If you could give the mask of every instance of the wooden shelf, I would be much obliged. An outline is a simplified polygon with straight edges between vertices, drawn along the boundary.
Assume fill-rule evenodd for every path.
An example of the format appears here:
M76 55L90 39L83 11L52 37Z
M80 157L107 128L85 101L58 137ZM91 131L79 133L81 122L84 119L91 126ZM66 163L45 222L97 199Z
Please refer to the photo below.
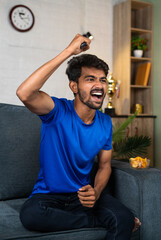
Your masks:
M155 118L155 116L148 114L147 114L141 113L143 114L138 114L137 117L141 117L139 118L144 117ZM129 113L129 116L133 116L134 114L135 113L131 113L130 115Z
M136 32L144 33L144 34L149 33L151 33L147 31L151 31L153 30L152 19L153 18L152 11L153 5L150 3L133 0L131 0L131 5L129 0L129 2L131 10L131 27L133 30L131 31L137 31L133 29L141 29Z
M143 2L136 0L132 0L131 3L131 8L135 10L138 10L144 8L148 6L152 6L152 4L151 3Z
M132 56L131 57L131 61L133 62L146 61L152 61L152 59L147 57L143 57L139 58Z
M120 92L120 97L113 99L117 115L132 115L135 104L141 104L143 108L143 114L138 115L138 117L132 122L131 127L131 136L135 135L138 131L138 134L146 136L151 136L152 140L152 144L148 151L148 155L152 160L153 158L154 120L152 113L153 72L153 5L150 3L133 0L126 0L119 3L114 6L114 16L113 49L113 73L116 79L121 79ZM144 52L144 57L138 58L131 56L131 40L133 36L139 36L148 39L147 44L147 51ZM151 62L151 68L148 80L147 86L137 85L134 84L136 79L138 69L141 64L148 63L146 62ZM112 119L116 122L121 121L119 117L117 117ZM136 133L136 128L138 130Z
M152 88L152 86L148 86L136 85L130 85L131 88L138 88L138 89L142 88L143 90L143 88L147 89L148 88Z
M146 33L152 34L152 31L150 30L137 28L132 27L131 30L131 32L136 33L141 33L139 34Z
M155 115L143 114L139 114L136 116L136 120L138 118L144 118L142 117L151 118L153 119L157 117ZM126 115L115 115L110 118L129 118L127 117L132 116L135 114L130 113L132 114Z
M150 3L133 0L126 0L114 6L114 45L113 52L114 50L113 59L113 72L116 79L121 79L120 92L120 98L114 100L114 104L116 109L116 114L130 114L132 110L132 106L137 103L143 104L145 114L150 115L152 114L152 96L153 74L153 48L152 50L153 42L153 27L152 23L153 15L153 5ZM138 58L133 56L129 56L129 52L131 55L131 37L134 35L139 35L148 39L148 49L144 53L144 57ZM146 62L151 62L151 67L149 76L147 86L137 85L134 84L135 82L137 71L141 64L148 63Z

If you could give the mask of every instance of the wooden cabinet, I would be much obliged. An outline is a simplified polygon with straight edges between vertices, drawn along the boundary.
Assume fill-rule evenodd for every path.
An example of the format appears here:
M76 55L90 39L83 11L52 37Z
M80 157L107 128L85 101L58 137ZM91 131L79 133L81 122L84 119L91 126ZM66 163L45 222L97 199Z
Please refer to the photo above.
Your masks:
M151 3L142 2L134 0L128 0L118 4L114 6L114 21L113 44L113 76L117 79L121 80L120 98L114 100L114 104L116 109L116 114L129 114L133 113L133 106L136 104L141 104L143 107L143 115L152 115L152 84L153 62L152 63L153 55L152 45L153 43L153 7ZM143 57L139 58L133 56L131 50L131 38L135 35L149 39L148 40L148 50L144 52ZM137 71L139 65L150 61L151 65L151 69L149 78L147 86L135 85L135 79Z
M113 31L113 77L121 81L120 88L120 98L114 98L113 101L115 107L115 111L117 116L116 118L112 117L113 124L117 121L123 121L127 119L120 116L125 115L130 116L133 112L133 106L136 104L141 104L143 107L143 113L132 122L129 126L127 130L128 136L142 135L151 137L152 141L152 145L148 148L148 156L151 160L151 166L155 165L154 164L153 148L154 142L154 119L152 115L152 102L153 70L153 5L150 3L133 0L126 0L114 6ZM133 36L138 36L142 37L147 38L148 42L148 50L144 52L143 57L139 58L133 56L131 49L131 40ZM147 85L146 86L140 85L136 85L135 81L137 70L140 64L146 63L147 62L151 62L151 69Z
M154 135L153 137L154 129L154 117L138 117L134 119L131 124L130 123L126 130L126 135L127 137L134 136L139 136L141 135L150 137L152 141L151 146L148 147L147 156L151 161L151 162L150 166L154 166L154 150L153 152L154 146ZM111 117L113 125L114 127L116 123L122 123L126 120L128 116L121 116L117 117ZM135 155L134 157L136 157Z

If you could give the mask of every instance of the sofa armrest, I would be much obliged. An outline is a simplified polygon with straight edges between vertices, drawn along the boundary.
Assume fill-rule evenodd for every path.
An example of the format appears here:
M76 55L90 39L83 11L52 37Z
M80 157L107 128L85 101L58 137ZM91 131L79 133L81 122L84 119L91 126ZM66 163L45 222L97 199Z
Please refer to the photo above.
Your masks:
M143 169L135 170L130 167L129 163L121 161L112 160L112 173L109 185L110 185L110 189L111 193L125 205L141 220L142 224L140 231L140 238L138 239L145 240L152 240L150 239L160 240L161 234L160 222L161 220L161 170L155 168Z

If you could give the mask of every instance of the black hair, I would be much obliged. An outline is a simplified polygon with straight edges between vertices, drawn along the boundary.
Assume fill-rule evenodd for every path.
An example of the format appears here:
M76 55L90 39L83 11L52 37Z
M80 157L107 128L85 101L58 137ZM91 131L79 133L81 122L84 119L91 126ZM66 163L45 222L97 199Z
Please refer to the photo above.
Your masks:
M78 83L78 80L81 75L81 73L82 67L86 67L93 68L91 67L101 70L103 70L106 76L107 76L109 68L107 64L102 60L97 57L97 56L89 54L83 54L76 57L74 57L68 61L68 66L66 70L66 73L68 77L69 81L73 81Z

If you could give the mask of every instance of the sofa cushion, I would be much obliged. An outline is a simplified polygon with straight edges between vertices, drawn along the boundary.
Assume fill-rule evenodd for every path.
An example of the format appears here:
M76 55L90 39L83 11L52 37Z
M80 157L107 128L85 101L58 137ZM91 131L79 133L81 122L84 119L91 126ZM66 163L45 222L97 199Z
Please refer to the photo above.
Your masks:
M0 201L1 216L0 219L0 239L7 240L27 240L31 239L44 240L92 240L98 240L105 239L105 237L107 233L105 229L101 228L97 228L93 229L86 228L74 230L64 231L59 232L43 233L35 232L26 230L22 225L19 219L19 211L22 205L26 199L14 199L16 200Z
M40 135L41 121L36 115L31 113L26 107L22 106L18 106L7 104L2 104L1 102L0 107L0 165L0 200L8 199L17 198L28 196L31 192L38 174L39 168L39 151Z

